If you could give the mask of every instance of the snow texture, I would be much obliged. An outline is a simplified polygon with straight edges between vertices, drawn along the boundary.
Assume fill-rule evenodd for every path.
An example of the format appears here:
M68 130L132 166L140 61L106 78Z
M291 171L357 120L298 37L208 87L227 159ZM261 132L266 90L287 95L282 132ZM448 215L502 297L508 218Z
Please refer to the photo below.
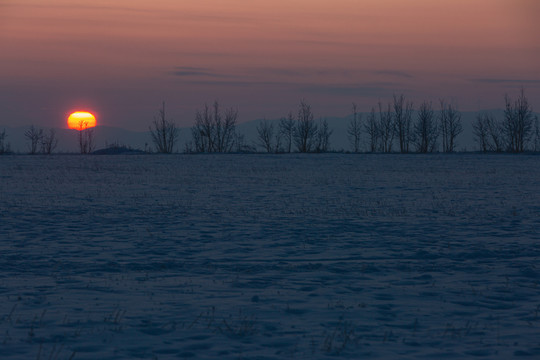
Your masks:
M185 358L212 359L310 359L314 358L433 359L540 357L540 157L532 155L290 155L234 155L0 156L0 358L5 359L165 359Z

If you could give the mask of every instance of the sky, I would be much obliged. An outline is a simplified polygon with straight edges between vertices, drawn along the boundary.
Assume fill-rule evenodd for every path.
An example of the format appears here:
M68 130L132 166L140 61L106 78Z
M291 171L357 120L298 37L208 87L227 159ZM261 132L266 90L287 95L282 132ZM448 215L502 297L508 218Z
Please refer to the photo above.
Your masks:
M296 110L301 99L311 104L316 117L346 116L351 113L351 103L356 102L360 111L368 111L380 101L388 102L394 94L403 94L417 105L424 100L437 102L441 97L453 102L463 111L503 108L505 95L516 96L522 86L535 111L540 110L540 1L528 0L226 0L0 0L0 126L37 126L66 128L69 113L80 109L96 114L98 124L140 131L146 131L164 100L168 117L180 126L192 126L196 110L216 100L224 107L238 108L240 122L263 118L278 118Z

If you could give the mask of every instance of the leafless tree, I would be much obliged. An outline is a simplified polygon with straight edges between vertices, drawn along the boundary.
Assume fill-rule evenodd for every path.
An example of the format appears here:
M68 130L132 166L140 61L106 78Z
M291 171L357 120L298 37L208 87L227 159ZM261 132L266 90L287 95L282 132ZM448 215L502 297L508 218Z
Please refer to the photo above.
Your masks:
M540 124L539 120L537 116L535 116L534 129L534 134L533 150L536 152L540 151Z
M6 137L7 137L5 129L3 129L0 133L0 155L3 154L9 153L10 151L10 144L6 142Z
M58 142L58 140L56 136L55 130L51 128L48 133L44 133L41 142L41 152L45 154L51 154L57 146Z
M326 152L329 150L330 144L330 137L334 131L329 128L328 121L325 119L319 123L317 133L317 138L316 151L319 152Z
M43 137L43 131L44 130L35 128L32 124L29 129L24 133L24 135L27 139L29 142L29 153L32 154L36 154L38 151L38 147Z
M454 152L457 145L456 140L457 136L462 133L463 129L461 121L461 113L457 110L455 106L451 104L447 104L442 98L440 101L441 110L440 111L440 120L439 120L442 139L443 152Z
M203 152L212 152L214 148L213 141L213 122L211 112L209 107L206 103L202 111L198 110L196 111L195 125L191 128L193 142L194 144L195 152L205 153Z
M419 107L417 121L414 126L417 151L422 153L426 153L435 151L437 147L438 129L433 109L431 103L423 102Z
M218 123L216 127L217 139L217 152L230 152L233 148L235 142L236 136L236 122L238 115L238 111L232 108L230 108L225 111L224 121L221 124L221 128ZM217 101L215 104L216 111L217 113Z
M81 131L82 135L83 133L84 140L83 142L85 150L83 153L88 153L88 154L94 151L95 149L95 138L94 129L92 128L87 128Z
M158 115L154 119L151 126L149 128L152 140L155 146L157 152L162 153L172 153L175 145L178 139L179 131L176 127L175 123L171 120L166 120L165 106L165 102L162 103L162 108L158 111Z
M288 153L292 152L292 146L294 138L295 121L294 116L292 112L290 112L287 117L280 120L279 127L279 133L284 142L284 151Z
M275 132L274 147L274 151L275 153L279 153L283 152L282 143L282 135L278 128L278 130Z
M357 153L360 151L361 129L361 114L358 114L357 110L357 106L354 102L352 105L353 111L353 118L350 120L347 131L349 141L354 152Z
M274 137L274 128L272 123L264 119L257 126L257 134L259 145L263 147L266 152L270 153L275 150L273 145Z
M314 120L314 116L310 105L303 100L302 100L299 107L297 122L293 135L295 144L298 152L304 153L313 151L315 145L317 133L317 125Z
M78 124L78 134L80 153L83 154L88 154L92 152L95 148L94 133L93 128L88 128L88 122L84 120L80 120Z
M373 107L368 117L367 122L364 124L365 130L368 135L369 139L369 146L370 152L375 152L379 149L380 132L374 108Z
M96 145L94 133L94 128L88 128L84 130L83 131L83 132L86 138L86 150L88 154L89 154L96 149Z
M394 93L393 100L393 105L395 130L399 141L400 151L402 153L408 153L410 144L412 140L412 125L413 103L409 101L406 101L404 95L396 96Z
M488 143L491 151L500 152L504 151L505 149L504 130L502 122L497 120L493 115L489 114L487 118L487 123L488 131L490 142Z
M521 152L525 151L525 147L531 136L533 127L534 117L532 108L524 94L524 89L521 89L520 95L516 101L512 101L508 95L505 98L505 109L504 114L503 129L507 144L508 151L513 152Z
M475 140L479 145L480 149L485 152L488 151L500 152L504 151L504 141L503 126L501 122L496 120L496 118L490 113L482 112L477 115L474 123L473 124L473 129Z
M489 150L489 131L486 117L489 116L485 113L477 114L476 118L472 125L473 129L474 140L478 144L481 151L486 152Z
M380 133L380 151L388 153L392 151L392 148L395 134L395 130L391 108L390 102L385 110L380 100L378 104L379 110L379 115L378 126Z
M206 103L202 111L197 110L195 124L192 128L192 137L196 152L217 152L221 153L233 151L237 139L236 128L236 122L238 115L238 111L232 108L227 109L224 113L221 112L219 104L216 100L211 109Z

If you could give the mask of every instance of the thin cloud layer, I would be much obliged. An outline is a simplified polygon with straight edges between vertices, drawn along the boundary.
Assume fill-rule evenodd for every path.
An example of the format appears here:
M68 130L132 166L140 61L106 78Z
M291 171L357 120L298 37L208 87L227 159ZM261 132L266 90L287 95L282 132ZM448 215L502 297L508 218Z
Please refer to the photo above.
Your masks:
M336 0L331 3L306 0L245 1L241 0L171 1L109 0L49 0L45 3L34 0L17 0L1 7L0 21L0 77L10 89L3 91L5 106L0 109L1 122L14 122L35 117L28 109L35 109L36 86L47 89L39 103L50 108L48 99L57 99L54 103L99 103L104 113L116 111L108 103L132 104L112 120L116 125L137 123L139 128L146 128L147 117L163 99L171 99L170 109L192 117L196 105L218 98L226 99L230 105L241 104L241 122L260 117L262 108L266 117L278 117L287 112L291 104L310 94L322 112L343 108L336 116L345 115L351 102L358 103L361 110L369 109L380 99L403 92L416 103L443 97L455 99L462 109L494 108L499 107L508 88L525 86L535 108L540 108L540 91L538 76L540 52L534 30L538 26L531 15L538 6L534 1L453 0L447 1L418 0L413 2L368 0L364 1ZM470 12L472 6L483 11Z

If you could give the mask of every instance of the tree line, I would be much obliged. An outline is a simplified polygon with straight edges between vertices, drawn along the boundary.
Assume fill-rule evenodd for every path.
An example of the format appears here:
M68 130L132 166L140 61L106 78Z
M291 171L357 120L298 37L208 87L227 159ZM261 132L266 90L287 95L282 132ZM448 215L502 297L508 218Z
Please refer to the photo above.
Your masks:
M351 152L408 153L454 152L457 148L458 138L463 133L462 116L456 105L441 99L435 107L432 102L424 101L417 107L402 94L396 95L387 103L380 102L366 115L359 113L357 105L352 103L352 114L347 127L347 136ZM291 111L277 122L265 120L259 122L256 129L256 142L247 144L244 136L237 132L238 110L233 108L223 109L217 101L196 111L194 123L190 130L191 136L182 150L186 153L228 153L233 152L302 153L325 152L330 151L330 139L333 132L326 119L316 120L311 105L302 99L296 112ZM539 121L522 89L515 101L506 95L503 116L500 120L487 111L478 113L472 125L474 138L479 150L485 152L507 152L520 153L528 150L540 152L540 128ZM151 139L156 153L171 153L178 150L179 130L174 121L166 118L164 102L149 127ZM51 154L59 143L53 128L47 132L32 125L24 134L28 144L29 154ZM80 154L89 154L96 148L93 129L81 125L77 134ZM4 129L0 134L0 154L10 153L10 145L6 140L7 135Z
M457 151L458 137L463 133L462 116L456 105L441 99L435 108L431 102L425 101L417 107L402 94L393 96L392 100L385 104L379 101L377 107L373 107L364 120L356 104L352 103L352 115L347 127L347 135L351 151L357 153L362 151L365 142L368 152L430 153L440 151L448 153ZM302 99L296 112L291 112L277 122L265 120L260 121L256 128L257 134L256 142L252 145L246 144L244 137L236 132L237 110L232 108L222 110L217 100L211 107L205 104L202 110L196 110L195 123L191 129L191 139L186 143L184 153L195 153L255 152L259 149L268 153L299 153L326 152L330 150L330 138L333 132L326 119L316 120L310 104ZM540 151L540 125L522 88L517 100L512 100L507 94L503 119L496 119L494 115L486 112L478 113L472 125L475 142L481 152L509 152ZM164 153L172 153L178 138L178 130L173 121L165 119L165 104L149 129L157 152Z
M492 114L484 112L480 113L473 124L473 128L475 139L481 151L503 152L504 151L517 153L526 151L529 144L531 150L536 151L540 151L540 129L538 117L534 115L530 105L522 90L519 97L514 101L506 95L505 100L504 119L496 119Z
M32 124L27 131L25 131L24 135L28 142L29 154L36 154L40 153L45 154L51 154L55 149L57 147L58 141L55 130L50 128L49 131L34 127ZM11 152L11 147L9 142L7 142L7 135L4 128L0 134L0 154L6 154Z

